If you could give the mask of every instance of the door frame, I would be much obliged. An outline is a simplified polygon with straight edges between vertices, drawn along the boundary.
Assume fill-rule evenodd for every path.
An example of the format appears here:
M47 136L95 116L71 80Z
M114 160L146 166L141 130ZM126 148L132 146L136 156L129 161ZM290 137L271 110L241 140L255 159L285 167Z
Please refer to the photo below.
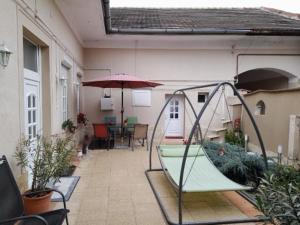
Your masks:
M172 97L174 98L178 97L179 101L182 102L182 114L183 118L181 124L182 135L175 135L173 136L167 135L167 129L166 125L167 119L167 115L170 114L166 111L165 112L164 130L164 137L167 139L183 139L185 135L185 99L183 94L174 94L176 95L170 94L165 94L165 101L169 101L167 100ZM168 110L168 107L165 109ZM180 113L180 110L179 111Z
M43 117L42 102L43 104L42 98L43 100L42 91L42 76L41 72L42 72L41 50L41 46L35 43L31 40L25 36L23 36L23 40L24 39L37 47L37 72L30 70L25 68L23 63L23 100L22 100L24 103L23 108L24 122L23 120L24 127L23 131L25 135L26 126L25 103L25 87L26 81L29 82L38 82L39 84L39 111L38 120L39 118L38 124L39 122L39 134L42 135L43 133Z

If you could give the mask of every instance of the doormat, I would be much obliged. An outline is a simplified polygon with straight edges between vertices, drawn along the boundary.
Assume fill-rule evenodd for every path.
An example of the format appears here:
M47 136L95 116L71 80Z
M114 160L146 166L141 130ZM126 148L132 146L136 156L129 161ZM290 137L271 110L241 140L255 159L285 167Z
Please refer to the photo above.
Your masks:
M61 177L60 180L53 185L52 188L57 190L63 193L66 201L68 201L70 198L80 178L80 176L72 176L68 177ZM59 202L63 201L63 200L60 194L54 191L51 197L51 201L55 202Z

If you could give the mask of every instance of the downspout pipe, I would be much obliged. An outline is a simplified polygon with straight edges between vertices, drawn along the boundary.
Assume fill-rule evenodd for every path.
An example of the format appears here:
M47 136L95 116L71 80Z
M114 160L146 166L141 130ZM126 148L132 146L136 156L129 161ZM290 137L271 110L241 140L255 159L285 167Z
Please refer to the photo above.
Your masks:
M102 9L104 18L105 30L107 34L110 34L111 32L111 22L110 5L110 1L108 0L102 0Z
M105 29L107 34L142 34L151 35L149 34L158 35L187 35L185 34L194 35L242 35L265 36L300 36L300 29L252 29L229 29L209 28L205 29L189 28L115 28L111 26L111 17L109 0L102 0L102 6L103 10L104 18Z

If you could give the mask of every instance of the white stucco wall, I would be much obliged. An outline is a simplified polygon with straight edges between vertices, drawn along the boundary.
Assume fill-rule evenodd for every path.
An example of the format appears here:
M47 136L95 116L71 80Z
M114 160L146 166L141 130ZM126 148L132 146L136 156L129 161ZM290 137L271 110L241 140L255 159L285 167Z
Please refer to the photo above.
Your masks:
M300 55L296 53L290 55L287 53L282 53L277 53L262 55L246 55L248 54L238 56L238 74L251 70L259 68L264 69L270 69L274 68L280 72L282 72L289 80L289 86L293 87L298 85L299 80L300 76Z
M292 49L282 49L282 45L277 51L275 45L271 46L265 45L261 49L256 46L245 49L244 48L232 50L230 47L217 49L207 47L207 48L182 49L182 45L179 50L175 47L169 49L163 48L131 48L97 48L84 50L85 78L87 80L116 73L124 73L133 74L139 77L162 83L164 85L153 89L152 94L152 107L133 107L131 100L132 99L131 90L126 90L124 96L124 101L125 109L124 118L129 115L135 115L139 117L139 122L150 124L150 134L153 127L157 116L165 101L165 95L171 93L175 90L184 87L228 80L233 81L235 74L261 67L270 67L280 69L300 77L298 69L300 64L298 56L283 55L274 57L272 56L280 53L289 54L298 54L299 46ZM100 88L83 87L83 91L84 105L84 110L91 122L101 122L103 119L103 115L110 114L117 115L120 123L120 89L112 89L112 94L115 105L114 111L106 112L101 112L99 104L100 97L104 95L104 90ZM222 117L228 119L223 101L213 123L213 127L218 128L222 126L221 121ZM213 110L213 104L207 111L201 126L206 127L208 123ZM197 102L197 92L191 93L191 99L198 113L202 105ZM186 124L185 122L186 129L185 136L187 136L190 127L188 119L193 114L189 111L189 115L185 114ZM241 57L240 54L257 54L257 57ZM163 121L159 127L162 134L165 127ZM268 56L261 57L260 54L268 54ZM212 89L206 89L207 92Z
M66 58L70 61L71 65L70 76L70 83L73 84L73 79L81 69L83 62L83 57L81 45L75 37L64 18L61 14L52 0L38 1L19 1L3 0L0 4L0 43L5 41L5 44L13 53L10 59L9 64L5 69L0 68L0 120L1 124L0 131L0 142L1 144L0 155L5 154L8 158L13 168L14 174L18 171L15 167L13 156L15 149L20 138L24 132L24 88L23 59L23 36L25 35L37 44L41 45L42 51L42 75L43 103L42 107L44 119L43 126L47 134L52 134L60 132L61 121L58 113L59 107L57 92L57 79L59 72L59 68L62 60ZM76 114L74 111L73 94L74 87L70 87L70 103L69 107L70 111L70 117L75 118ZM34 17L33 10L37 10Z

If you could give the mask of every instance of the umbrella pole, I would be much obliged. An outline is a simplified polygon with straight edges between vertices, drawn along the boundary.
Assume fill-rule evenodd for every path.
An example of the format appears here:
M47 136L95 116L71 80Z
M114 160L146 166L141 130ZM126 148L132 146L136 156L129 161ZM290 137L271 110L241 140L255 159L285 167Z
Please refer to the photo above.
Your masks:
M124 110L123 103L124 105L123 98L123 84L122 82L121 97L121 136L122 140L124 136L123 123L123 116Z

